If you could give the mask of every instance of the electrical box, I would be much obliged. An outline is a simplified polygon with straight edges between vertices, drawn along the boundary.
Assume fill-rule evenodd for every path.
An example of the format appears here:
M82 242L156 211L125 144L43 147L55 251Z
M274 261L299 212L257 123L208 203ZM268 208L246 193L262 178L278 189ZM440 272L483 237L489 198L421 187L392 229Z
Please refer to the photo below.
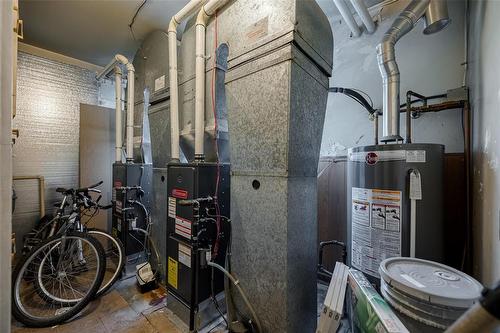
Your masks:
M202 304L210 300L211 295L216 295L223 291L224 285L224 275L215 268L212 276L212 269L206 262L213 260L224 268L227 244L230 232L227 220L230 212L229 191L229 164L203 163L193 163L191 164L170 164L168 168L168 180L167 184L168 194L167 229L167 282L168 294L173 297L176 302L167 301L167 304L178 303L183 306L175 306L171 309L193 329L196 323L201 322L199 315L202 311ZM176 311L183 307L185 311Z
M132 228L140 228L145 230L147 227L147 219L148 215L151 210L152 168L152 164L117 163L113 163L113 202L112 227L112 234L120 239L124 246L126 256L130 256L143 251L145 238L143 233L135 231Z

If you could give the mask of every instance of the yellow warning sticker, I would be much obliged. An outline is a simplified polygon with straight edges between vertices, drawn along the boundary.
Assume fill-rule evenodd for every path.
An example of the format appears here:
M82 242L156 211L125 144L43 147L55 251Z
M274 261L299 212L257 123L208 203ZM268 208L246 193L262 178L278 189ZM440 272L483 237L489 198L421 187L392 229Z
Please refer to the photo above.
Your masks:
M177 290L178 286L178 262L174 259L170 257L168 257L168 284Z

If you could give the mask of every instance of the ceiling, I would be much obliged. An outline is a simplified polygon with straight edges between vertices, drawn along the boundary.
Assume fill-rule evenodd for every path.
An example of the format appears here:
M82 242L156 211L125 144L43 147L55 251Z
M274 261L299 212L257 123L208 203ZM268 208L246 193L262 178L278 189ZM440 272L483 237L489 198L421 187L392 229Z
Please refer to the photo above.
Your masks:
M148 33L157 29L166 30L171 17L181 9L188 1L184 0L148 0L138 15L133 26L135 41L128 26L143 0L67 0L63 1L45 0L20 0L20 11L21 17L24 21L24 38L23 42L94 64L105 66L116 53L121 53L131 58L140 44L140 39L144 38Z
M142 39L154 30L167 28L170 18L186 4L189 0L147 0L137 16L133 26L133 35L128 26L143 0L20 0L20 11L21 17L24 21L24 42L45 49L101 66L105 66L116 53L121 53L128 57L132 58ZM331 20L338 18L339 14L334 5L332 0L316 0ZM370 6L382 0L365 0L366 5Z

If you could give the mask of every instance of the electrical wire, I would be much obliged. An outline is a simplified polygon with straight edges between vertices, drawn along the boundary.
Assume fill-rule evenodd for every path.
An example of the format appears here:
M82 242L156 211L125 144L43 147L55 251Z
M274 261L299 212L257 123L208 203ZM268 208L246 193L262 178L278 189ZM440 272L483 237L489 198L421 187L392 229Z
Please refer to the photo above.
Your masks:
M360 90L356 89L337 87L330 87L329 92L337 93L341 93L349 97L354 100L366 109L370 115L372 115L376 112L378 111L373 108L373 102L369 96L364 92ZM362 94L367 95L370 101L371 102L369 102L364 98Z
M136 40L135 35L133 31L133 26L137 17L139 13L142 9L148 0L143 0L139 7L138 7L129 24L128 25L129 28L131 33L134 40L135 42Z
M363 95L366 96L366 97L369 101L372 108L373 108L374 104L373 105L373 101L369 95L365 92L359 89L353 88L349 88L351 89L358 92Z
M211 88L212 110L214 118L214 140L216 159L216 183L214 197L214 201L216 212L216 224L217 232L216 239L213 250L213 257L216 258L218 253L220 242L220 234L221 230L220 219L220 208L218 200L218 196L220 183L220 163L218 141L218 125L216 107L216 100L215 85L216 79L217 57L218 35L218 11L216 11L214 17L214 48L213 65L211 81Z

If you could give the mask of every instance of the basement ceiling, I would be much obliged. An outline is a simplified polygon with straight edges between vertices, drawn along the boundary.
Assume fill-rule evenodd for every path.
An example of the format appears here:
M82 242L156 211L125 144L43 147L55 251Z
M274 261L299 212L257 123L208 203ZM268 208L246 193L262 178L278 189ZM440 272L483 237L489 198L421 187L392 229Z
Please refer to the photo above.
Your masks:
M128 26L143 0L113 0L103 1L87 0L59 1L37 0L20 0L20 14L24 22L24 42L42 48L94 64L105 66L117 52L132 58L141 41L149 33L158 29L166 30L171 17L189 1L185 0L148 0L139 13L133 26L133 32L135 40Z
M130 31L129 25L134 15L144 0L58 0L20 0L20 11L21 17L24 21L24 42L45 49L101 66L105 66L116 53L120 53L132 59L143 38L151 32L158 29L166 30L171 17L183 7L189 0L147 0L137 16L133 25L133 32ZM332 0L316 0L319 4L331 21L341 18ZM381 2L380 0L364 0L368 7ZM349 0L345 1L350 4Z

